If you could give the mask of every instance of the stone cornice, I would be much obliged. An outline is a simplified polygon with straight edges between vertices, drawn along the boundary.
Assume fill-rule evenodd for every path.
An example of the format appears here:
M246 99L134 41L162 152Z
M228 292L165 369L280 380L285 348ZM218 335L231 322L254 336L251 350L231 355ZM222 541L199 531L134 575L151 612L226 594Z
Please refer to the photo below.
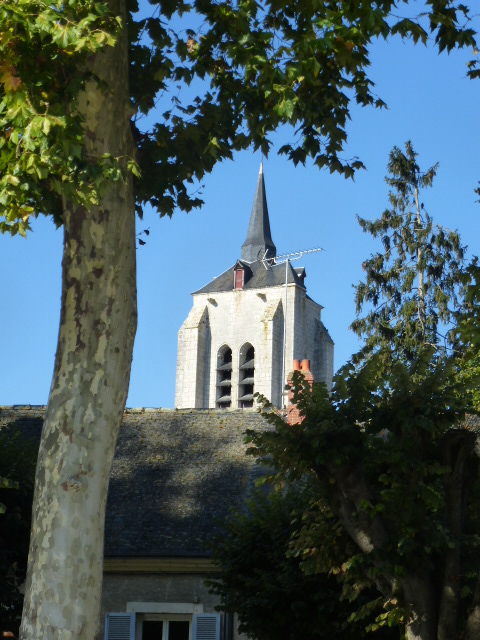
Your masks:
M203 574L220 573L222 569L209 558L120 558L113 558L106 557L104 560L104 573L122 573L151 574L156 573L167 574Z

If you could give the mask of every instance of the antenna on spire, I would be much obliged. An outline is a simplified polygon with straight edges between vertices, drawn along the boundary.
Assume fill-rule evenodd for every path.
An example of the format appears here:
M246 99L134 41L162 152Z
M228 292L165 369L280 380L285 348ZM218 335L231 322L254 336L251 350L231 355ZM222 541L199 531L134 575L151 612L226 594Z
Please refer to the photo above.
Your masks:
M260 259L263 265L266 270L273 264L277 265L282 264L286 262L291 262L302 258L304 255L323 251L323 249L319 247L296 251L285 254L280 255L273 258L268 258L268 251L265 252L263 258Z
M313 248L295 251L280 255L276 257L276 264L282 264L288 260L289 262L300 259L307 254L319 252L324 251L324 249L320 247L315 247L317 248Z

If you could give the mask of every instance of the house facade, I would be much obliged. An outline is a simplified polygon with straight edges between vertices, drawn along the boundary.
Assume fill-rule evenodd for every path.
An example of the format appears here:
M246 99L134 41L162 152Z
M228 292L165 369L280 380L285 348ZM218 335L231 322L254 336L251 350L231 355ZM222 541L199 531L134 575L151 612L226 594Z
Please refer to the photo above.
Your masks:
M220 571L212 560L212 548L232 507L241 508L262 472L251 456L246 456L245 429L266 429L268 425L259 413L239 410L229 411L146 409L126 409L120 430L111 474L105 523L104 574L100 636L105 640L240 640L234 615L216 612L218 598L209 592L204 580ZM46 407L38 406L0 407L0 429L19 429L25 437L39 441Z
M243 436L247 428L263 429L269 426L257 412L192 410L166 410L132 411L126 410L120 433L110 481L105 536L104 584L102 609L106 616L105 640L115 640L125 637L129 640L238 640L234 615L216 613L217 598L209 593L205 578L220 571L210 557L231 507L242 508L262 471L247 454ZM112 631L112 625L123 625L125 636Z

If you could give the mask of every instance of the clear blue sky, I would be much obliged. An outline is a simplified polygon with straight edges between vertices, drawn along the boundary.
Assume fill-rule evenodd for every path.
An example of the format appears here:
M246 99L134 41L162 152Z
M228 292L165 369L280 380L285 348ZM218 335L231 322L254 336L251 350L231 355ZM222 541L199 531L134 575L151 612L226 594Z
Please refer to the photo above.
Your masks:
M395 40L388 43L378 42L373 49L371 73L378 95L388 103L388 110L353 109L345 157L359 156L367 167L353 182L310 166L297 168L273 153L263 162L273 238L279 254L320 245L325 251L303 259L295 265L307 267L307 293L324 307L323 319L336 344L335 367L342 365L359 346L348 327L354 316L353 285L362 278L361 263L375 247L360 230L354 216L377 217L387 205L387 189L384 179L389 151L410 138L419 154L420 165L426 168L438 161L441 165L433 188L423 194L423 203L440 224L459 230L471 254L480 254L479 224L480 206L473 191L480 179L480 82L466 79L467 52L438 55L434 50ZM173 219L159 219L147 210L138 230L150 228L148 244L138 249L138 275L139 321L127 407L174 407L177 332L192 306L190 294L235 263L245 237L261 158L259 154L246 152L236 155L234 161L219 165L204 183L204 208L188 215L179 212ZM2 334L0 344L0 404L46 404L55 355L59 316L62 233L47 219L37 220L28 239L0 237L0 301ZM277 148L288 133L282 131L276 136Z

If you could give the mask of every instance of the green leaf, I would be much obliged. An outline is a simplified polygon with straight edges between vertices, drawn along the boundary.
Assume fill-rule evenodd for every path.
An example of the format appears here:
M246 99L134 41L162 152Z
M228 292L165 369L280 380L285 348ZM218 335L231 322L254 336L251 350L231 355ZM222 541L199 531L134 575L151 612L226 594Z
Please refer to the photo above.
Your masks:
M35 166L35 170L38 177L42 180L47 178L49 174L49 170L47 166L39 165L41 164L36 164Z
M48 135L50 131L51 127L51 123L50 118L44 116L42 126L42 130L45 135Z
M3 177L3 181L8 184L15 186L17 186L20 184L20 180L16 177L8 174Z

